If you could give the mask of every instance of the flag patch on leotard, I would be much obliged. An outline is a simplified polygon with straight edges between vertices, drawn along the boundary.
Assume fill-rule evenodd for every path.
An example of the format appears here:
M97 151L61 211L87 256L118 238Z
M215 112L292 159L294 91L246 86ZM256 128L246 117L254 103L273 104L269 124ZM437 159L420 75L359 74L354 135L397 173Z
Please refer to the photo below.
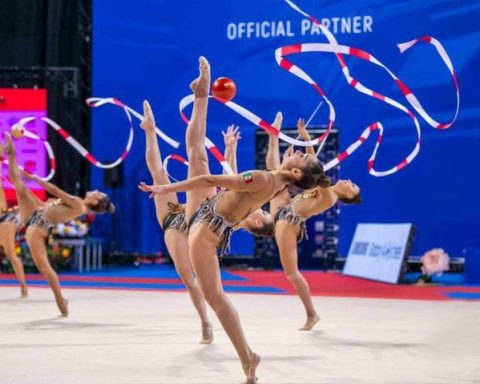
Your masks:
M251 173L249 172L242 174L244 180L246 184L253 182L253 177Z

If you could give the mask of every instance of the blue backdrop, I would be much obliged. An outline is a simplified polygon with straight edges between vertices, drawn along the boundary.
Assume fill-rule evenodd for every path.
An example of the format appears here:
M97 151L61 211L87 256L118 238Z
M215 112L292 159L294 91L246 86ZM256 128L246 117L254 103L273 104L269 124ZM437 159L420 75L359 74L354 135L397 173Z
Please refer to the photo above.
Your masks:
M341 214L340 253L346 254L357 222L413 222L418 230L413 252L418 255L433 247L444 247L451 255L459 255L466 246L480 246L480 220L478 156L480 140L480 110L478 93L480 60L478 20L480 16L480 3L464 1L413 1L393 2L382 0L345 1L298 0L298 4L310 14L330 25L340 44L355 46L371 53L388 66L413 90L429 112L439 121L449 121L454 114L455 94L450 75L433 48L424 43L401 55L395 44L425 35L434 36L442 42L452 60L458 76L461 93L461 107L458 120L452 128L442 131L431 128L419 117L422 127L422 150L412 164L397 174L382 179L368 175L367 160L373 148L373 139L342 164L341 177L352 179L362 187L365 203L357 207L344 207ZM278 67L274 58L274 49L283 45L306 42L326 42L325 38L311 30L309 23L280 0L207 1L117 0L113 7L111 2L96 0L94 4L93 71L93 96L114 96L140 111L143 98L152 102L158 126L183 141L185 126L178 115L178 100L189 93L188 84L197 74L197 57L205 54L212 66L212 77L227 76L236 81L238 92L235 101L270 121L278 109L284 112L286 127L293 127L298 117L308 117L319 103L319 96L305 83ZM415 127L406 115L376 100L358 93L343 80L337 60L330 54L302 54L291 58L307 70L335 105L342 149L346 147L373 121L381 121L385 127L384 141L377 157L377 169L390 168L411 151L416 141ZM144 160L144 139L142 131L138 129L132 151L125 163L125 186L116 192L117 210L114 235L121 249L127 251L155 252L163 248L162 236L155 219L152 202L136 188L138 181L149 179ZM116 158L127 140L127 123L122 112L114 107L104 107L93 112L92 144L94 153L104 160ZM254 167L254 126L213 101L209 109L208 134L218 145L222 142L220 131L232 122L241 126L243 137L238 155L240 171ZM370 87L391 97L406 105L404 98L388 76L377 67L354 58L346 58L354 76ZM233 244L234 254L252 254L253 242L248 234L236 234ZM103 189L103 173L95 168L92 172L92 186ZM325 124L327 115L325 105L314 119L313 124ZM162 142L163 155L184 150L175 151ZM185 169L175 165L174 172L184 178ZM218 165L211 161L213 172L220 172ZM246 26L252 21L253 31Z

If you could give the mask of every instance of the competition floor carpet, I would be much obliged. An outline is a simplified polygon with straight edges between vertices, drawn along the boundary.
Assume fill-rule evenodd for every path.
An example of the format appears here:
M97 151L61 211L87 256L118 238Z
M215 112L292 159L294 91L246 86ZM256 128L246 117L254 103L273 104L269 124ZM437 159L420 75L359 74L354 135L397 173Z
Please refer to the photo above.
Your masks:
M377 298L431 300L480 300L480 285L464 285L461 274L447 274L434 280L438 285L421 286L385 284L347 276L337 273L329 273L306 271L304 275L309 283L312 295L325 296ZM63 286L70 288L96 289L145 290L178 291L184 290L184 286L173 268L167 265L157 265L153 264L132 268L113 268L100 271L82 274L62 274L60 278ZM273 294L294 294L290 284L281 271L243 271L239 272L223 271L222 278L227 292ZM46 287L47 283L41 275L28 275L28 282L30 286ZM0 274L0 286L8 286L18 284L14 276Z
M259 384L453 384L480 382L480 300L480 287L462 285L460 277L449 278L452 285L432 287L396 286L375 283L334 274L306 272L314 295L314 303L321 316L321 321L312 332L303 332L296 330L303 324L305 315L301 304L280 272L225 272L223 278L231 299L238 311L248 339L253 349L263 357L258 372ZM229 384L242 382L243 375L234 350L214 314L209 311L214 327L215 342L211 346L200 345L200 324L188 296L172 268L161 267L109 270L84 275L66 274L60 276L64 292L70 303L70 317L59 318L52 294L38 274L29 276L30 294L29 299L18 299L19 291L12 276L0 276L0 384L15 384L85 383L94 384Z

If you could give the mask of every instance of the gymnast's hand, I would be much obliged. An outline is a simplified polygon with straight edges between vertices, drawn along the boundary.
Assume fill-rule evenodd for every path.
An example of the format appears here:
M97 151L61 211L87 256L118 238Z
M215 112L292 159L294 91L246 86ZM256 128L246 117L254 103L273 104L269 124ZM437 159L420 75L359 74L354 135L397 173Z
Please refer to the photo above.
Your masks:
M226 147L228 147L235 148L241 138L241 134L239 131L239 127L232 124L233 125L229 125L226 132L222 131L222 134L224 138L224 142Z
M153 198L155 194L166 194L172 191L170 190L171 184L157 185L148 185L144 182L141 182L138 186L139 189L144 192L150 193L149 198Z
M299 119L297 123L297 129L299 134L305 141L309 141L310 140L310 136L306 128L305 129L305 124L304 119L300 118Z

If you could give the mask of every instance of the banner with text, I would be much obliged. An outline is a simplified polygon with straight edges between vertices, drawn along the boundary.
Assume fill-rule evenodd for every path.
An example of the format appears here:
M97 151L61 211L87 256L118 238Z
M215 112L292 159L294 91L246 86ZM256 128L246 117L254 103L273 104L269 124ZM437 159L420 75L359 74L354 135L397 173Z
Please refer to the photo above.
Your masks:
M354 236L343 271L344 274L359 277L391 283L398 283L399 278L404 258L405 259L408 242L412 228L412 224L408 223L396 224L373 224L361 223L357 225Z

